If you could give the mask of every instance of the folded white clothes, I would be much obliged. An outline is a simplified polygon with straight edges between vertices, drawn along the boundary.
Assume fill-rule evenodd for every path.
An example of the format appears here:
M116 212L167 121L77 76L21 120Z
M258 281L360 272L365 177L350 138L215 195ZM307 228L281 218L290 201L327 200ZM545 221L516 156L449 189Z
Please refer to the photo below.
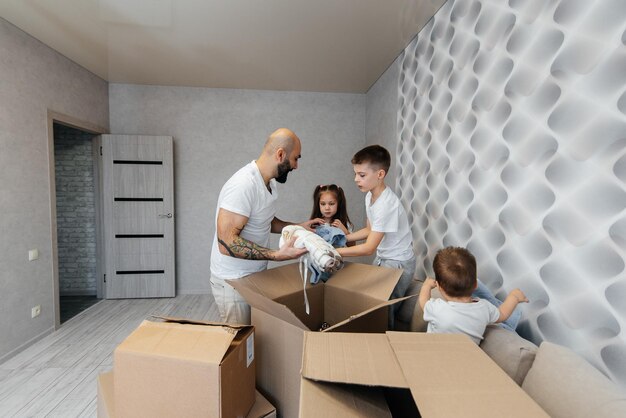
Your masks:
M303 279L306 310L308 315L309 309L308 299L306 293L306 285L308 272L311 272L311 283L315 284L319 281L320 273L326 273L331 274L337 271L343 267L343 259L334 247L317 234L297 225L291 225L283 228L278 246L281 246L295 235L296 239L294 243L294 248L306 248L308 253L300 257L300 273Z

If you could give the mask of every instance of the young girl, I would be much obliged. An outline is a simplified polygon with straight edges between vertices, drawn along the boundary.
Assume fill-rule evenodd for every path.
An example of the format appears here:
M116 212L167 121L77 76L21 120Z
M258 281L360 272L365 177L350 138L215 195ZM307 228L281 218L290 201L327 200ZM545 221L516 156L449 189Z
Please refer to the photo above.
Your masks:
M320 218L324 219L325 223L341 230L346 236L353 230L353 225L348 216L347 209L346 199L342 188L334 184L328 185L320 185L316 186L313 196L314 202L313 208L310 219Z

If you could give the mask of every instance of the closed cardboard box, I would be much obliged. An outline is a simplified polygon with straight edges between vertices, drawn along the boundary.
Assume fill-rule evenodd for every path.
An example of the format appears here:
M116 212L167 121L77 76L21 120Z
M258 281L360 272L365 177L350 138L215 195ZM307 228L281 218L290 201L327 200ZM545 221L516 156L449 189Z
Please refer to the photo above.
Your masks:
M396 416L421 416L426 418L469 417L549 417L546 413L501 369L474 343L466 335L389 332L382 334L314 333L306 332L304 338L304 348L302 370L301 400L299 414L300 418L327 417L387 417Z
M98 386L97 415L98 418L115 418L114 389L114 373L112 372L103 373L98 376ZM276 410L267 399L265 399L257 390L255 393L255 402L246 418L276 418Z
M251 323L255 326L257 345L257 385L277 408L279 416L291 418L298 416L300 391L300 373L304 333L319 330L324 322L331 326L323 332L360 332L385 333L388 323L388 306L408 298L387 301L401 276L402 270L355 263L348 263L325 283L321 282L315 285L307 284L306 288L310 309L307 314L302 280L296 263L255 273L238 280L229 281L252 307Z
M254 328L250 326L230 326L208 322L169 318L164 318L171 322L157 322L145 321L118 346L114 353L114 373L115 414L117 418L146 416L153 417L246 417L255 400L255 377Z

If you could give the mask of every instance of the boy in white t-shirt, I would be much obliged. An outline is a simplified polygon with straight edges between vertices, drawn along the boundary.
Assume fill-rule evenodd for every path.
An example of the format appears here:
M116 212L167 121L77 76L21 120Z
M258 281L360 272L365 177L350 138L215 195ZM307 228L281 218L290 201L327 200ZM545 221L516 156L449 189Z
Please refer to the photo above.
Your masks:
M392 294L391 299L404 297L414 275L416 264L416 258L413 251L412 236L407 217L406 212L399 199L391 189L385 185L385 177L389 170L391 159L389 152L383 147L379 145L373 145L364 148L356 153L351 161L354 169L356 186L362 191L366 193L365 200L367 223L366 227L362 229L347 235L347 242L365 240L365 242L354 246L336 249L342 257L358 256L367 256L376 253L374 265L403 269L403 273ZM400 307L396 304L391 306L389 314L389 328L393 330L395 316Z
M436 279L427 278L423 285L419 295L419 303L424 313L424 320L428 322L427 332L436 333L462 333L467 335L477 344L481 343L486 327L490 324L503 322L509 318L519 303L529 301L520 289L513 289L503 303L499 301L499 308L490 301L472 296L478 286L476 263L474 256L467 249L456 247L447 247L438 252L433 262L433 268ZM431 299L431 292L433 288L438 288L444 299ZM516 323L512 327L513 331Z

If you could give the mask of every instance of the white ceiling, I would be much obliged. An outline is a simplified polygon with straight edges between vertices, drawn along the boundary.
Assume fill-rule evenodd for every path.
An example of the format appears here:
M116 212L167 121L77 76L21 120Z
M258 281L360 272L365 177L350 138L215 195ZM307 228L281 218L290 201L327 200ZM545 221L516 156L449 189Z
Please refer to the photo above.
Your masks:
M442 4L445 0L17 0L0 0L0 16L105 80L117 83L279 90L365 93Z

